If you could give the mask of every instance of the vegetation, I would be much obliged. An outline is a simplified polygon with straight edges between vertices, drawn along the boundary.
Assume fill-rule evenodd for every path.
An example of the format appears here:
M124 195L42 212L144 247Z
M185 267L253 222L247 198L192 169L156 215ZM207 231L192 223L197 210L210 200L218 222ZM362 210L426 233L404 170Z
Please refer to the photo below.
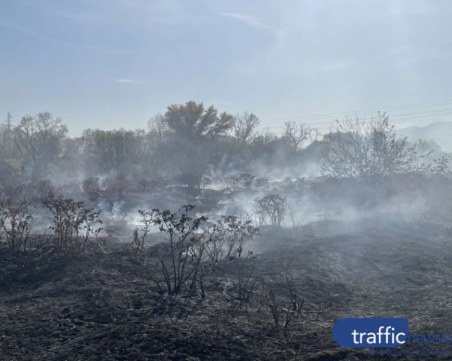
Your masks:
M13 137L22 165L23 172L30 168L32 178L36 179L46 174L48 165L58 158L62 139L67 135L67 128L58 117L55 120L49 112L40 113L35 117L27 116L23 117L19 124L14 129Z
M368 122L359 119L347 118L342 121L338 121L336 133L328 134L327 139L330 148L322 167L323 174L334 177L355 177L378 176L409 172L415 169L416 162L416 147L408 142L407 138L398 137L394 127L389 124L389 117L384 113L379 113Z
M81 249L85 250L87 242L90 236L95 236L103 229L99 226L103 223L100 219L101 211L92 209L84 208L84 203L80 201L78 202L71 199L50 197L42 203L51 213L51 220L52 224L49 228L54 232L53 241L56 247L66 252L72 252Z
M234 116L202 103L190 101L184 104L176 104L169 106L164 114L155 116L149 123L149 129L131 130L105 130L86 129L80 137L67 137L67 128L60 118L55 118L48 112L40 113L35 116L26 116L15 126L9 123L0 126L0 179L42 180L58 177L75 177L82 173L86 175L86 179L94 179L105 174L112 174L124 177L147 179L156 177L189 175L199 179L199 189L205 183L200 180L211 174L230 174L232 169L236 174L249 174L259 179L265 169L284 171L290 169L321 168L321 174L330 177L365 177L417 172L443 173L448 170L447 157L433 142L421 141L412 144L406 138L398 136L386 113L379 113L369 121L358 118L347 118L337 121L337 127L334 132L324 135L323 140L311 138L312 133L319 133L301 122L286 121L284 133L279 136L268 132L259 132L260 119L253 113L245 113ZM430 152L435 152L437 158L427 159ZM95 197L96 192L91 192L91 196Z
M416 276L396 280L406 283L412 293L420 281L426 284L419 296L431 295L441 271L450 276L449 243L437 241L450 237L451 223L450 197L452 184L447 154L428 141L412 144L398 135L383 112L370 122L348 118L338 122L338 128L320 140L310 140L312 130L303 123L287 122L281 135L259 131L259 118L250 112L235 116L193 101L183 104L169 106L166 112L151 119L148 130L85 130L80 137L67 137L67 126L47 112L24 117L19 124L0 127L0 287L3 307L21 322L33 320L33 326L24 325L24 338L31 341L48 319L50 323L36 350L12 346L11 333L20 334L14 318L0 319L6 325L0 349L20 359L35 359L34 351L58 359L60 350L82 346L83 358L185 359L197 358L295 359L312 353L312 359L363 359L362 355L336 351L330 340L330 323L346 314L357 312L353 307L373 302L376 311L386 312L393 304L393 286L378 270L399 275L402 268ZM431 249L429 267L419 267L419 253ZM391 212L417 220L403 225ZM33 299L34 314L20 307ZM369 254L379 255L377 269L369 259ZM103 353L87 356L86 345ZM409 250L397 240L410 239ZM434 300L442 305L446 295ZM391 218L391 225L377 223ZM324 344L332 353L322 354ZM434 225L424 220L433 217ZM176 211L174 205L185 204Z
M25 252L27 248L27 244L30 235L33 216L32 213L32 207L31 203L23 199L15 202L10 199L5 199L0 202L0 240L4 238L9 248L13 250L21 250Z
M256 213L259 219L259 222L262 226L268 219L272 226L280 226L286 212L286 199L278 194L267 194L263 197L255 199L256 209Z

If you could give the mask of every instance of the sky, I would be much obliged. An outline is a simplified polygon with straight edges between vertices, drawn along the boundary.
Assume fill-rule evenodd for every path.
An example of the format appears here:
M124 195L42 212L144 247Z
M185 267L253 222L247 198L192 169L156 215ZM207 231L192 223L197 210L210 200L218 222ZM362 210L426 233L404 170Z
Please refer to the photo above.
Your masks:
M452 120L452 20L452 2L445 0L280 0L229 0L0 0L0 122L10 111L16 123L23 115L46 111L61 117L74 135L86 128L145 128L149 119L156 114L165 112L167 106L195 100L231 113L254 112L261 120L261 127L277 131L288 120L299 120L316 127L325 127L336 119L352 113L366 118L378 110L387 111L397 126L420 125L442 120Z

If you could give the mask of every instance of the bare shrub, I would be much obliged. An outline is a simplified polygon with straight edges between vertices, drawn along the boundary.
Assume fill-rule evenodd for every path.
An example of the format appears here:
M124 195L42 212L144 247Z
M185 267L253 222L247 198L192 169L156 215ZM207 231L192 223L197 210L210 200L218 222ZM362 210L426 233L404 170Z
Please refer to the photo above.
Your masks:
M239 302L239 307L242 307L243 304L248 304L253 293L256 282L254 275L255 266L256 262L256 258L252 251L248 251L247 255L244 257L240 257L235 261L238 272L237 285L238 298Z
M304 309L305 300L297 295L294 278L286 269L285 274L285 279L288 292L288 297L276 297L271 287L267 285L267 289L265 297L267 306L273 322L276 331L283 330L285 336L287 335L290 325L295 323L302 324L307 324L319 320L322 315L333 306L330 302L316 306L315 309Z
M133 232L133 239L130 248L132 252L136 257L140 258L145 250L145 241L150 231L152 226L154 225L156 220L157 210L153 210L149 211L139 210L138 212L141 217L140 221L143 225L143 228L141 230L141 236L138 227Z
M27 243L29 239L32 221L32 204L25 200L21 200L15 204L11 200L7 199L7 200L0 201L0 239L4 238L9 248L13 250L21 250L25 252L27 247Z
M52 224L50 228L54 233L53 237L56 247L66 252L73 251L81 249L85 250L87 242L90 236L99 234L102 229L100 226L102 222L100 218L101 211L92 209L84 208L84 203L68 198L59 198L51 197L42 202L44 205L52 214L51 218Z
M286 199L278 194L267 194L260 198L256 198L255 201L256 212L260 223L262 226L268 219L273 226L280 226L285 214L286 210Z
M177 212L173 212L166 210L153 209L152 211L139 211L142 218L142 222L145 225L143 231L146 235L152 225L156 225L166 236L166 247L163 247L159 250L154 250L159 262L161 274L156 277L151 276L161 292L165 292L172 295L178 294L187 289L191 294L196 286L198 271L203 256L204 248L201 234L197 232L207 220L205 216L197 217L190 216L190 212L194 209L194 205L186 205L181 207Z
M250 220L246 221L241 221L235 216L224 216L205 229L205 255L213 271L217 266L227 261L240 258L242 253L244 244L258 234L258 229L252 225Z

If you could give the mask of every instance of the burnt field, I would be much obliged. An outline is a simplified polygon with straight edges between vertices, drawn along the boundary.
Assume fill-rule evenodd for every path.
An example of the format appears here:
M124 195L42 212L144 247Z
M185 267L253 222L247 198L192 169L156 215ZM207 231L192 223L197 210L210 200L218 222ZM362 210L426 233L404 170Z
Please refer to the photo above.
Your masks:
M451 156L429 141L411 142L399 136L384 112L371 121L347 118L321 140L304 145L310 132L302 123L287 122L284 135L261 134L256 131L256 115L232 116L191 100L185 104L172 106L147 130L86 130L81 137L66 137L67 127L48 112L26 117L14 128L6 127L0 187L0 358L7 360L291 360L452 359L450 344L408 342L390 355L376 355L369 350L340 347L333 338L333 326L343 318L407 318L410 335L450 334L452 327L450 319L452 260L452 180L448 162Z
M451 61L452 1L362 1L356 0L282 1L42 0L0 0L0 38L3 52L0 61L0 139L0 361L184 361L260 360L267 361L452 360L452 102Z
M262 227L259 237L250 242L248 247L258 249L249 263L242 263L237 259L232 259L213 270L203 269L202 287L198 282L191 293L161 294L152 277L162 271L155 259L158 245L149 247L140 256L127 244L107 243L102 248L90 243L85 252L68 257L60 254L50 247L32 249L25 253L17 254L2 248L0 270L1 358L11 360L43 359L48 360L180 360L229 359L296 360L359 360L386 359L369 353L341 348L333 341L331 332L333 323L342 317L408 317L411 331L419 333L446 332L452 330L450 315L452 310L452 247L449 230L438 223L376 218L359 222L331 221L312 222L306 229L292 228ZM450 359L450 354L443 356L420 356L392 357L396 359Z

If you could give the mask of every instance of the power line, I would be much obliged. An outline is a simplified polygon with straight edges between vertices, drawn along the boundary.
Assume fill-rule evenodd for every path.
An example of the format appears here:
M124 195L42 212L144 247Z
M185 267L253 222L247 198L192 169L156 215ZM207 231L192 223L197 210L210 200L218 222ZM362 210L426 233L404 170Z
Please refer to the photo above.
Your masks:
M424 117L446 115L452 114L452 101L442 101L440 102L421 103L402 106L398 106L383 108L386 110L394 109L396 112L387 115L391 118L389 119L398 120L415 119ZM300 120L306 125L321 125L332 124L334 120L340 117L358 113L358 111L351 111L347 112L342 112L311 115L304 115L277 119L286 120ZM278 122L270 121L267 121L271 119L267 119L262 121L270 125L260 124L259 128L283 128L286 127ZM359 118L363 121L368 121L373 119L373 115L362 114ZM411 111L417 108L427 107L441 107L437 109L420 109L417 111ZM310 123L303 122L303 119L312 119L314 116L314 120L319 120L319 122L308 122ZM375 114L378 110L368 110L367 113ZM331 119L328 121L322 121L325 119ZM397 110L401 110L398 113ZM273 118L274 121L277 118ZM270 124L278 124L276 125L272 125Z
M266 121L281 120L286 120L306 118L322 118L336 116L341 115L345 115L358 112L360 113L364 112L376 112L380 110L386 110L384 111L401 109L422 107L437 106L452 105L452 100L444 100L440 101L427 102L419 103L415 103L403 105L397 105L387 106L375 108L364 108L345 111L332 112L328 113L306 114L295 116L290 116L278 118L270 118Z

